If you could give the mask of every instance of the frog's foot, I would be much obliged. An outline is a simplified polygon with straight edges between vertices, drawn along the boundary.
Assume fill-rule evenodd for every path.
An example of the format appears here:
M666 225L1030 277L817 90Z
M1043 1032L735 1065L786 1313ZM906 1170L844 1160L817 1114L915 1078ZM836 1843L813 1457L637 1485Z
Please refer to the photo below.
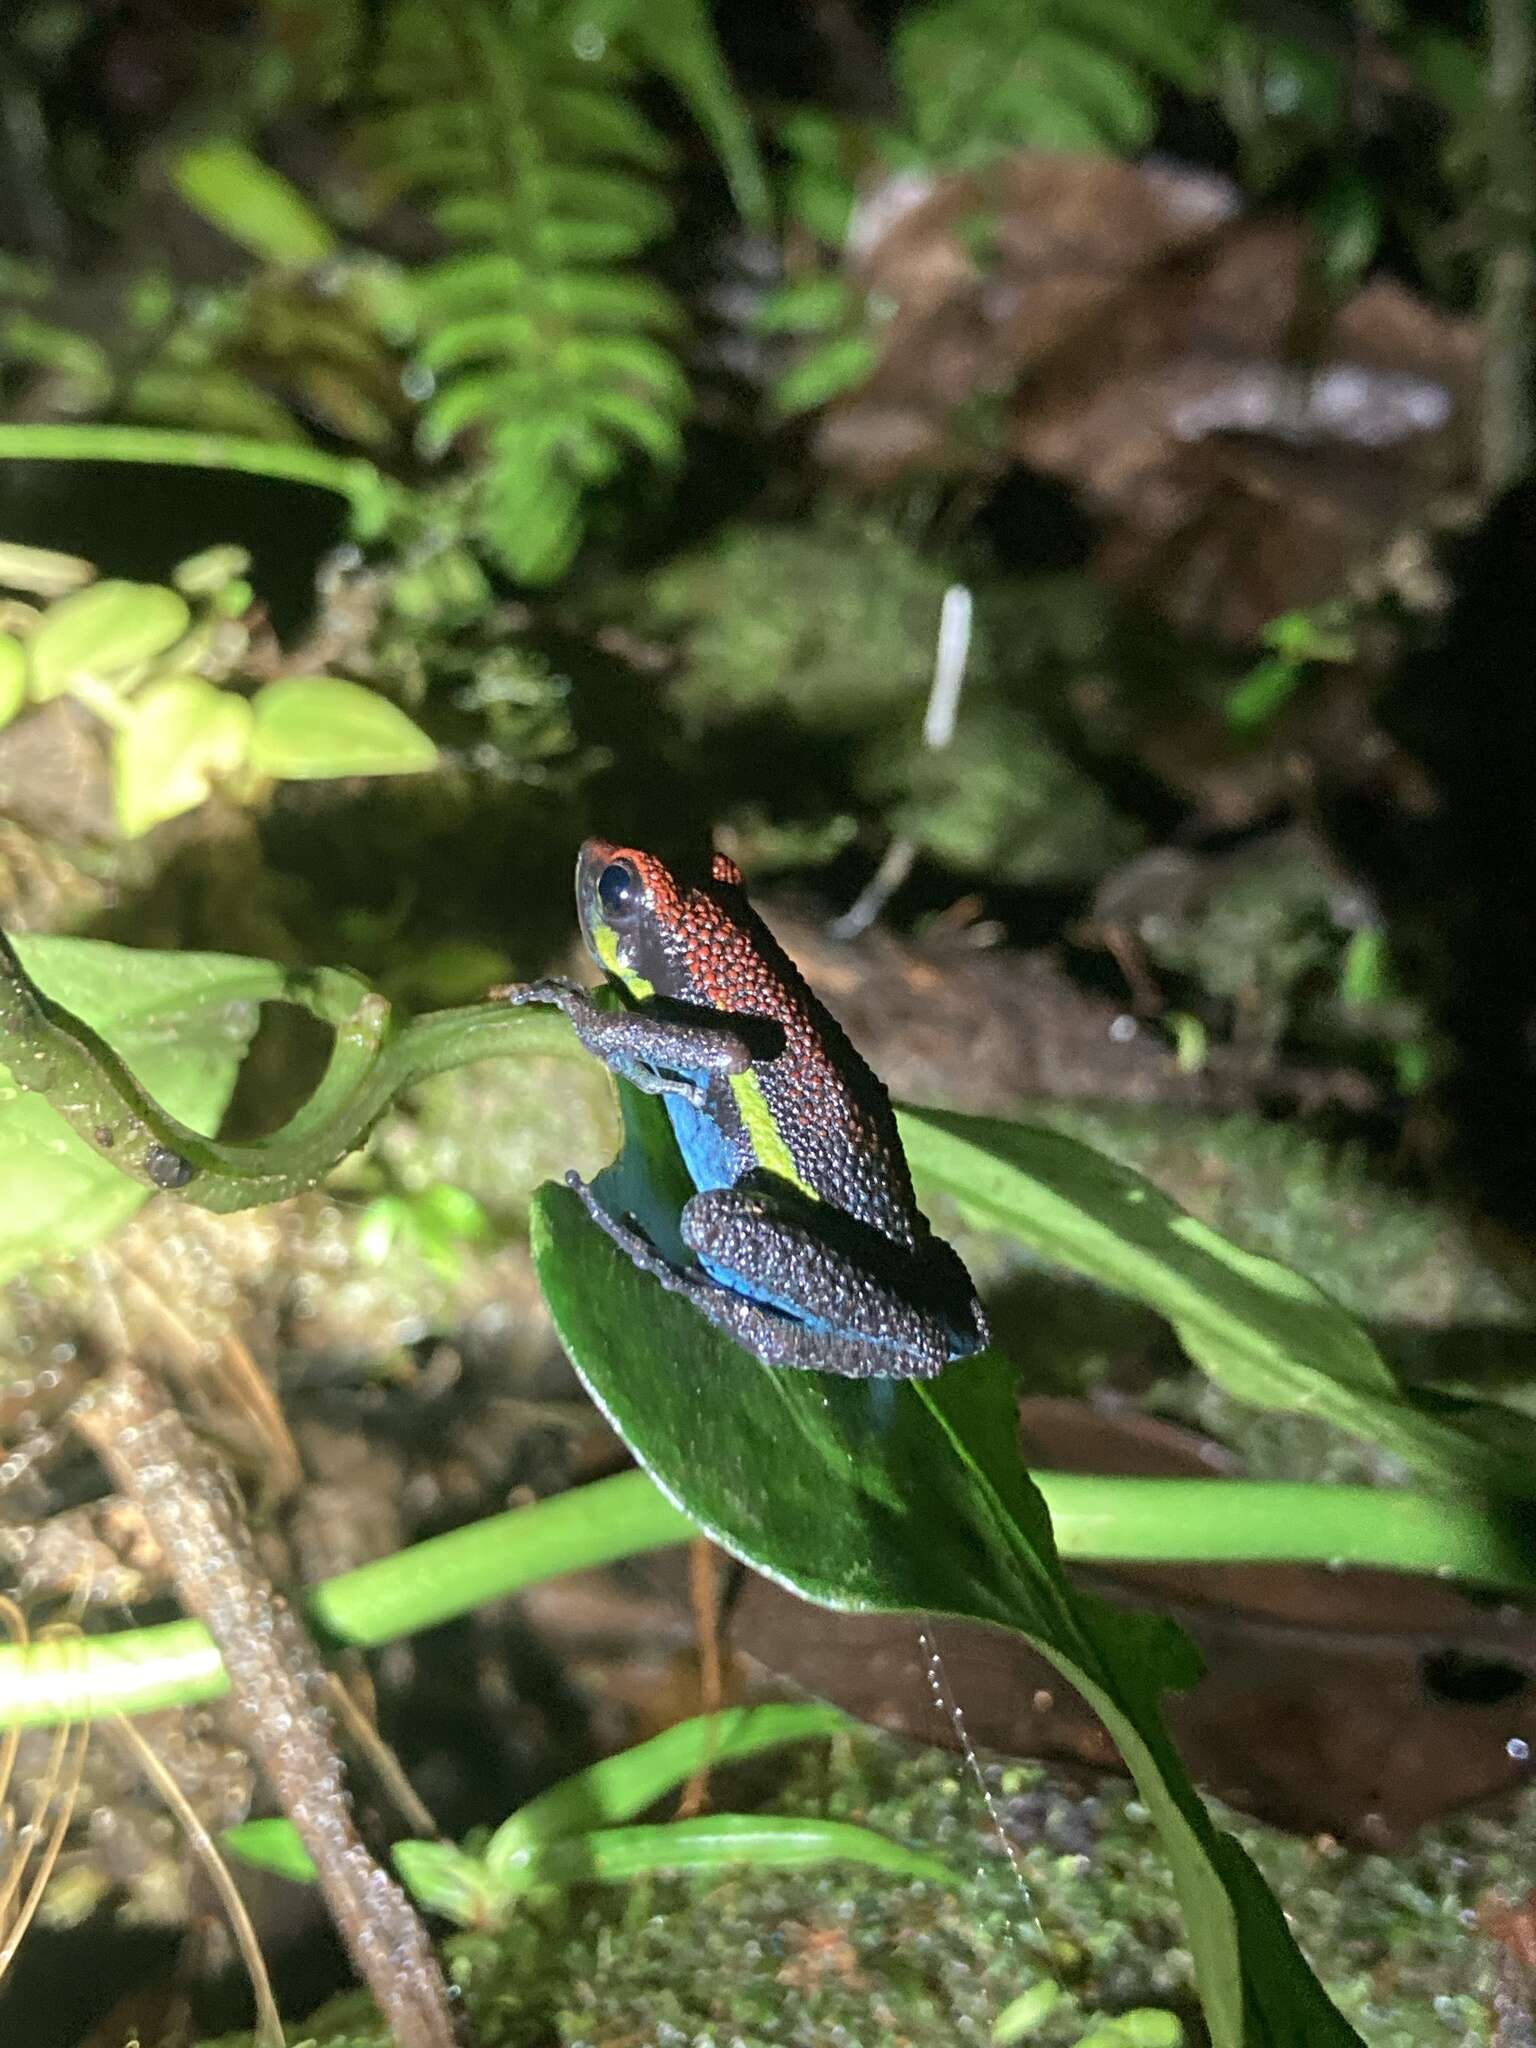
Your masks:
M590 1217L625 1254L636 1267L660 1281L669 1291L691 1295L695 1290L695 1283L705 1277L680 1268L667 1259L628 1212L618 1215L605 1206L592 1183L585 1182L572 1170L565 1175L566 1184L581 1200Z
M498 985L486 991L485 1001L501 1001L513 1006L532 1004L552 1004L566 1010L573 1004L589 1004L589 994L572 980L565 977L545 977L531 983Z

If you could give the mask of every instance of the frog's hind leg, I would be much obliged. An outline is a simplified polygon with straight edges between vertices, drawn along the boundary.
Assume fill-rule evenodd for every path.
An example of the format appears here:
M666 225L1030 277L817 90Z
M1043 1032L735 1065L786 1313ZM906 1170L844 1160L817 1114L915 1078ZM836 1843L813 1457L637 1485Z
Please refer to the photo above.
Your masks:
M565 1178L595 1222L638 1268L653 1277L668 1291L686 1298L708 1320L757 1359L770 1366L833 1373L847 1378L928 1377L940 1370L944 1360L916 1361L862 1342L835 1337L725 1287L702 1268L678 1266L664 1256L629 1215L618 1216L604 1206L591 1185L572 1172Z

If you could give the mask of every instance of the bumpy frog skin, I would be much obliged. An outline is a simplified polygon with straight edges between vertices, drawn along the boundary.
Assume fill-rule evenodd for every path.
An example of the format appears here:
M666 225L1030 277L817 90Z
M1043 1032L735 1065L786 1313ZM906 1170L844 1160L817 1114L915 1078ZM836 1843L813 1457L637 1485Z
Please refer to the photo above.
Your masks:
M504 991L508 1001L558 1004L587 1048L616 1074L662 1099L695 1191L683 1208L679 1230L694 1265L665 1259L631 1217L611 1214L580 1179L569 1177L596 1220L631 1258L765 1363L856 1377L925 1378L986 1346L987 1325L966 1268L918 1210L891 1106L883 1088L748 904L738 869L716 854L707 875L687 879L647 852L592 838L581 848L576 875L577 910L589 950L629 1007L606 1011L572 983L550 979Z

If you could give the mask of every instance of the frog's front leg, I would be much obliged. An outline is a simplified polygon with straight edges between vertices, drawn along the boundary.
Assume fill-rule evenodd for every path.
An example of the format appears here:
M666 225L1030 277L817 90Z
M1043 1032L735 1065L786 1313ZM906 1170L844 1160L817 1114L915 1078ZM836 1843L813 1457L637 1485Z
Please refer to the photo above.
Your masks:
M713 1076L743 1073L751 1066L753 1054L740 1036L722 1021L666 1017L648 1009L614 1010L598 1006L590 992L570 981L552 977L529 984L513 985L491 991L491 996L515 1005L545 1002L561 1008L583 1046L618 1076L646 1094L679 1096L700 1108L704 1103L706 1081Z
M929 1377L953 1360L981 1350L988 1339L985 1320L960 1261L942 1241L930 1238L917 1250L897 1245L857 1219L761 1179L694 1195L682 1209L681 1238L713 1281L760 1314L764 1309L800 1327L799 1356L781 1361L854 1376Z

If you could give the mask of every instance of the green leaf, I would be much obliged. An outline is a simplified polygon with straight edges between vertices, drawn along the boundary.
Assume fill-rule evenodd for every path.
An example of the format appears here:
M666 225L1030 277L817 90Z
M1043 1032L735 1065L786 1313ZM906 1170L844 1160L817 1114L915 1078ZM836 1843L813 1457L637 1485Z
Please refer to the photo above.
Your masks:
M1128 153L1144 148L1151 139L1156 123L1156 107L1135 69L1120 58L1077 37L1047 31L1035 39L1031 56L1054 91L1070 99L1091 121L1096 138Z
M249 760L255 772L286 781L422 773L437 766L437 748L403 711L378 693L354 682L325 676L285 677L261 689L254 701Z
M1045 2021L1060 2001L1062 1994L1061 1986L1054 1979L1042 1978L1009 2003L998 2016L993 2027L992 2038L999 2048L1008 2048L1035 2032Z
M235 772L245 759L252 726L252 707L245 701L192 674L159 678L145 687L133 701L131 720L116 736L113 749L114 798L119 823L127 838L140 836L159 823L196 808L206 799L215 780Z
M573 270L558 274L548 281L548 295L551 308L566 319L599 326L674 331L680 323L679 307L672 294L645 277L623 273Z
M746 107L734 87L719 46L709 8L700 0L642 0L628 11L623 41L667 79L688 105L725 168L736 208L748 225L761 230L769 226L771 211L767 183Z
M338 248L330 227L290 182L237 141L215 139L179 150L167 166L172 184L186 203L233 241L270 264L306 269L330 260Z
M279 1817L243 1821L220 1831L219 1842L221 1847L256 1868L268 1871L298 1883L312 1884L317 1881L318 1872L297 1831L289 1820Z
M528 353L538 349L542 328L529 311L493 311L447 322L426 337L417 353L421 364L437 373L461 368L468 363L487 360L496 363L511 355Z
M789 415L811 410L866 381L880 361L880 347L870 336L855 334L838 337L813 351L779 378L774 396L780 410Z
M845 278L827 274L793 280L768 295L757 309L752 323L762 331L801 334L823 332L842 323L856 307L856 296Z
M945 1112L908 1109L899 1112L903 1139L914 1173L952 1194L973 1222L1016 1238L1040 1254L1166 1315L1193 1361L1237 1398L1262 1408L1312 1415L1378 1443L1441 1480L1524 1498L1530 1491L1529 1445L1515 1417L1501 1410L1505 1442L1484 1443L1453 1422L1410 1405L1366 1331L1310 1281L1275 1262L1242 1249L1195 1219L1133 1171L1058 1133Z
M486 1847L485 1862L494 1879L509 1877L543 1846L558 1838L633 1819L699 1771L729 1764L784 1744L836 1733L852 1725L842 1711L826 1705L768 1705L694 1717L568 1778L521 1807L495 1833Z
M578 217L621 224L638 237L642 246L667 231L672 222L672 210L666 199L651 186L608 172L582 167L550 165L543 172L543 201L552 215Z
M1228 723L1237 732L1259 732L1277 715L1306 679L1305 662L1286 653L1267 657L1255 664L1226 697L1225 712Z
M394 1843L391 1855L402 1881L420 1906L466 1928L493 1925L502 1903L497 1888L489 1883L484 1862L450 1844L432 1840L404 1840Z
M187 631L191 614L183 597L165 586L106 578L52 605L29 640L30 693L36 702L48 701L82 681L111 681L166 652Z
M683 450L682 437L674 421L651 400L626 391L597 389L582 393L582 411L637 447L660 466L667 467L680 460Z
M9 724L26 700L28 662L25 646L14 634L0 631L0 729Z
M15 950L45 992L93 1026L126 1061L147 1090L174 1115L203 1133L212 1133L231 1095L242 1054L255 1028L258 1004L281 987L281 972L266 962L212 954L142 952L90 940L18 936ZM0 1277L7 1277L42 1259L83 1248L125 1222L146 1199L146 1191L92 1151L39 1094L15 1091L5 1068L0 1066Z
M551 139L558 141L571 159L582 155L605 156L630 162L656 173L668 169L674 153L664 137L626 100L613 92L558 86L544 90L538 111Z
M59 597L90 584L96 576L95 566L84 558L7 541L0 541L0 587L50 598Z
M620 1882L651 1873L713 1871L742 1863L761 1869L805 1868L831 1861L855 1862L900 1877L948 1885L959 1881L955 1870L938 1858L851 1823L770 1816L719 1814L681 1821L607 1829L555 1841L539 1851L530 1865L525 1888L548 1883L566 1886L587 1882Z
M529 291L529 274L525 264L497 250L450 258L417 275L413 283L418 316L431 327L487 310L500 310L515 303Z
M1020 1630L1050 1657L1106 1721L1162 1833L1184 1908L1190 1946L1215 2048L1298 2041L1329 2048L1356 2040L1306 1971L1278 1912L1236 1848L1216 1833L1165 1732L1156 1702L1162 1689L1189 1684L1198 1664L1179 1633L1153 1616L1114 1616L1065 1582L1055 1555L1043 1505L1017 1458L1012 1376L994 1356L957 1365L935 1383L855 1382L762 1367L636 1268L592 1223L569 1190L543 1189L531 1219L535 1262L560 1338L592 1393L661 1490L735 1556L822 1605L852 1610L964 1615ZM663 1111L621 1088L629 1139L611 1199L646 1216L654 1168L626 1181L636 1161L668 1145Z

